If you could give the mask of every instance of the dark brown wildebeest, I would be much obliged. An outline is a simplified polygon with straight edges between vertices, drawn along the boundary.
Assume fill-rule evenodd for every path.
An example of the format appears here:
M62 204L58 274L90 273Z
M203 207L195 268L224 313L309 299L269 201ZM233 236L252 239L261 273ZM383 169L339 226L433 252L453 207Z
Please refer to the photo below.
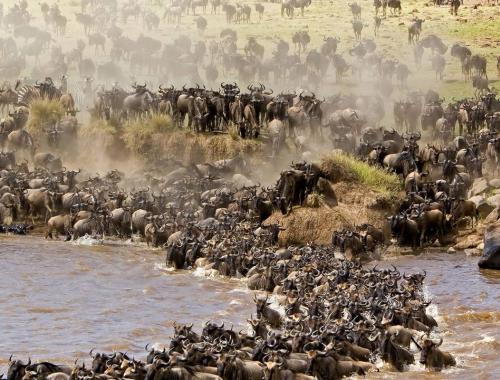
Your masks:
M426 368L435 371L440 371L444 368L454 366L456 365L456 360L450 353L442 351L439 348L444 340L441 337L439 343L435 343L430 339L425 338L421 348L420 363L425 365Z
M411 24L408 28L408 42L409 44L413 44L419 41L421 30L422 32L422 23L426 20L415 18Z

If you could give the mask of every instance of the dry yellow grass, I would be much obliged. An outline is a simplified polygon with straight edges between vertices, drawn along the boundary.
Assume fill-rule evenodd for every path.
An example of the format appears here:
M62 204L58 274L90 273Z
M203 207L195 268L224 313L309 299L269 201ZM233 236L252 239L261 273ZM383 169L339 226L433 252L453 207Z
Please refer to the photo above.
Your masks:
M240 153L250 154L261 151L262 143L254 140L244 140L233 134L216 135L195 133L191 131L176 129L170 117L162 115L155 115L150 119L130 121L124 126L123 139L127 148L138 157L150 161L160 158L174 157L189 162L197 162L217 160L233 157Z
M29 116L27 125L27 129L34 138L38 139L45 135L45 130L50 128L64 116L64 110L58 101L45 99L40 99L32 102L29 108Z

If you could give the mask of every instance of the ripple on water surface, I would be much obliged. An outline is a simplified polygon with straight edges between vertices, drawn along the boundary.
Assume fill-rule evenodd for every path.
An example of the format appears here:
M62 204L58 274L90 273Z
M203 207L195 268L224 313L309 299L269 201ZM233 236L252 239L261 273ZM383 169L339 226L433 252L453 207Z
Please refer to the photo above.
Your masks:
M0 261L2 265L0 284L3 294L0 300L2 310L0 317L0 359L8 358L12 352L23 357L29 353L34 359L64 358L66 362L95 346L100 350L124 349L138 356L142 356L145 343L167 342L171 334L173 321L192 323L199 327L204 320L219 318L240 326L253 309L251 294L245 292L229 293L242 282L217 278L196 277L187 271L170 272L164 271L163 252L151 252L140 246L107 245L101 246L68 244L63 242L53 242L31 237L1 237Z
M33 237L11 237L1 236L0 262L2 268L0 306L0 373L5 372L6 359L13 353L22 358L30 354L32 358L71 363L74 357L88 358L88 351L92 346L102 351L123 350L143 358L145 343L168 343L173 321L192 323L199 329L203 321L210 319L234 323L236 328L242 328L246 319L254 310L252 299L253 293L246 288L243 280L215 278L211 271L173 271L165 267L163 252L147 250L143 245L107 243L103 245L83 244L74 245L62 242L52 242ZM458 367L439 374L426 373L419 364L410 367L411 372L402 374L385 371L368 377L382 379L440 378L453 379L500 378L498 359L500 352L500 291L500 274L493 271L478 271L476 260L465 256L433 253L416 257L406 256L389 261L407 273L425 269L428 274L426 293L435 303L429 311L438 318L440 329L445 338L443 349L452 351L457 357Z

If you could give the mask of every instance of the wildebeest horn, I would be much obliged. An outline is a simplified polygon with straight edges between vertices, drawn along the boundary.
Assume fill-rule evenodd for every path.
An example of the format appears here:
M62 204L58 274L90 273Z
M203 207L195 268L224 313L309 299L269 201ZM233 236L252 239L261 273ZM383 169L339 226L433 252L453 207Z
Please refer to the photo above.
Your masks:
M9 362L13 361L12 360L13 354L11 354L9 358Z
M147 343L145 347L145 351L149 351L148 350L149 343Z
M259 83L261 88L261 91L264 91L265 90L265 86L261 83Z
M89 353L89 356L93 358L95 357L92 355L92 354L95 348L92 348Z
M223 323L219 326L218 327L219 329L223 329L224 325L224 322L221 322Z

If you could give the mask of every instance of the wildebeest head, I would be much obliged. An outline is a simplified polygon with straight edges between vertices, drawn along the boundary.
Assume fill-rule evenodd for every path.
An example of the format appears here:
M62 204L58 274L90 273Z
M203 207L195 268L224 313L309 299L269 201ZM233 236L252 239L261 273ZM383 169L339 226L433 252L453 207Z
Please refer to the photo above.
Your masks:
M12 354L9 359L9 366L7 374L7 380L21 380L25 374L26 370L27 367L31 365L31 360L30 358L26 364L25 364L20 360L12 360Z
M193 324L179 324L175 323L173 324L174 330L174 335L182 338L186 338L190 336L192 332L192 330Z
M257 318L262 318L262 314L264 310L265 309L272 304L269 302L268 301L268 297L266 294L266 298L257 298L255 295L253 299L256 305L257 313Z
M426 364L428 356L432 355L437 348L443 343L443 339L441 337L439 343L435 343L432 339L424 338L421 348L421 350L419 362L422 364Z
M202 336L206 338L215 338L219 336L223 333L224 324L223 321L219 327L217 324L210 321L207 321L204 325L204 327L202 331Z
M267 327L265 323L261 318L256 318L258 319L250 318L252 319L247 319L247 321L251 326L253 330L254 334L253 336L256 337L260 337L264 339L267 337L268 331Z
M107 367L107 362L116 358L116 352L112 355L108 355L103 353L98 353L94 355L93 354L94 349L92 349L89 353L89 355L93 358L92 365L92 371L95 373L104 373Z

